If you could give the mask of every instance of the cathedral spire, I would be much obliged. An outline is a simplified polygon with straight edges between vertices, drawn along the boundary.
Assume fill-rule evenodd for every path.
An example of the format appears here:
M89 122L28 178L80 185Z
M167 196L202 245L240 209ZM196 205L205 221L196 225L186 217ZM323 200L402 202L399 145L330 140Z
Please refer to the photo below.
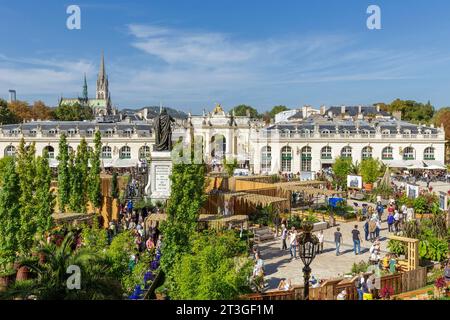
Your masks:
M86 73L84 73L84 78L83 93L83 98L84 100L88 100L88 89L86 77Z
M104 60L104 53L102 49L101 61L100 64L100 68L98 76L98 80L104 80L106 77L105 67Z

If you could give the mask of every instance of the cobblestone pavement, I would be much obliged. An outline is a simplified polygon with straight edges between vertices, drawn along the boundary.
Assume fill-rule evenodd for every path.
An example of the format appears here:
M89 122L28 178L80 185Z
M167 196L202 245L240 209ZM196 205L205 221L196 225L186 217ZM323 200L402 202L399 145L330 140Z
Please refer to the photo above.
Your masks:
M348 223L341 223L335 227L324 230L324 252L316 256L315 260L311 263L312 275L319 279L328 279L335 278L351 271L353 263L363 261L369 261L369 250L372 243L364 240L363 222L352 222ZM302 274L303 263L300 259L296 260L292 260L288 250L284 251L281 250L281 238L274 241L265 243L259 246L262 258L265 264L266 278L270 289L276 289L281 279L290 279L293 285L303 284L303 272ZM361 255L355 255L353 251L353 244L351 231L356 223L362 235L361 251ZM343 236L343 242L340 249L340 255L336 256L334 240L334 233L338 227L342 228L340 229ZM384 220L380 234L382 257L386 251L387 240L386 236L388 233L387 224Z

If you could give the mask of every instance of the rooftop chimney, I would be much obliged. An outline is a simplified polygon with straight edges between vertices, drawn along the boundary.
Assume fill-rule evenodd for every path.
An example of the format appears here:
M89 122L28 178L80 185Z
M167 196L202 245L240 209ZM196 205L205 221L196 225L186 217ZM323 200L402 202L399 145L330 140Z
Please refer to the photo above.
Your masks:
M380 105L378 104L377 103L376 108L377 112L380 112Z
M362 107L360 104L358 107L358 114L362 114Z
M326 108L325 105L322 105L320 108L320 113L321 115L325 115Z
M10 103L16 101L16 90L9 90L9 101Z
M346 106L342 105L344 106L341 106L341 114L345 114L346 110Z

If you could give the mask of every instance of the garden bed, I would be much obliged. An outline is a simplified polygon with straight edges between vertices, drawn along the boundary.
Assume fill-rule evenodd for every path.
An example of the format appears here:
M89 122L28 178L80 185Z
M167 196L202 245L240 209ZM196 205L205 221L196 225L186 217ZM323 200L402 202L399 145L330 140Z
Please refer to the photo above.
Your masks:
M345 223L350 222L357 221L357 217L347 218L335 214L333 219L337 222L340 222ZM329 221L330 217L331 216L327 213L313 212L313 213L319 221ZM296 211L292 213L297 215L301 218L307 218L307 217L312 214L308 212L304 212Z

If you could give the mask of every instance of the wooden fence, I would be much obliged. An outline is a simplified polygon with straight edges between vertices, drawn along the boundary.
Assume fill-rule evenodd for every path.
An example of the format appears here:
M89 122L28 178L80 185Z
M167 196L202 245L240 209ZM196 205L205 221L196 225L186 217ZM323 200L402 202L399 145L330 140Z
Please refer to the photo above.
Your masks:
M427 271L425 267L421 267L417 269L403 273L399 273L391 275L382 276L380 280L381 281L380 288L388 286L394 288L394 294L398 294L419 289L426 286ZM317 288L310 288L309 293L309 300L335 300L338 294L345 289L347 293L347 300L357 300L358 296L355 284L356 277L348 279L339 278L339 279L328 280L319 287ZM258 294L253 294L244 296L240 299L247 300L299 300L303 299L303 286L297 286L289 291L275 291ZM365 274L366 278L371 274Z

